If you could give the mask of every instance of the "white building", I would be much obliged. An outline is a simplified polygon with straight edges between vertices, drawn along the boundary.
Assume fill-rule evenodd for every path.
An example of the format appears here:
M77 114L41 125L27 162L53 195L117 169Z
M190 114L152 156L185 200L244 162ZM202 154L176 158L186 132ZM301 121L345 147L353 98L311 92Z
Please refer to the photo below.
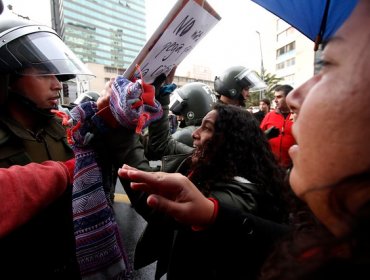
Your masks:
M262 50L264 62L264 67L269 73L274 74L278 77L283 78L283 83L289 84L294 87L299 86L314 74L315 64L314 42L313 42L297 30L279 18L267 12L267 16L263 19L264 23L261 28L260 33Z

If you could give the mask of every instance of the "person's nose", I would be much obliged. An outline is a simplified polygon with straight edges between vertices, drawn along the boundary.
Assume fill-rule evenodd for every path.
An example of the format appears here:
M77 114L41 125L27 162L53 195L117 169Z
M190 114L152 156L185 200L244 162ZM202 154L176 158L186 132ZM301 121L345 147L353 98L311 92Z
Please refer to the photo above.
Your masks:
M318 76L314 76L300 86L293 90L288 94L286 98L286 102L292 112L298 114L301 107L304 101L310 90L320 79L321 78L317 75Z
M250 97L249 89L243 89L242 94L245 99Z
M62 82L59 81L55 75L54 76L50 76L51 82L51 86L53 90L61 90L62 88Z
M199 139L199 131L200 127L196 128L192 133L192 138L195 139Z

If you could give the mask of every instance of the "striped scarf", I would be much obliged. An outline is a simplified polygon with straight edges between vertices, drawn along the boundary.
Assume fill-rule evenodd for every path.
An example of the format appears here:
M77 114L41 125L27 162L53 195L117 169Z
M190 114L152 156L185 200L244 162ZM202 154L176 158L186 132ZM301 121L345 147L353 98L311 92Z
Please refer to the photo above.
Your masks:
M104 189L103 185L101 168L97 162L95 151L90 143L94 136L92 132L97 130L103 134L108 128L103 119L99 116L96 103L90 101L81 104L73 108L70 113L71 117L69 120L63 115L65 125L72 123L72 127L67 129L67 138L74 151L76 160L74 175L72 203L73 207L73 216L76 244L76 253L83 279L128 279L132 270L127 258L121 239L118 226L115 220L113 210L109 204L109 190ZM112 94L110 98L110 110L118 123L128 128L134 129L138 133L151 122L162 116L162 109L160 105L154 98L154 90L148 85L142 85L140 79L134 83L119 75L112 86ZM62 116L61 111L56 114Z
M154 98L155 94L153 86L142 83L140 79L134 83L122 76L118 76L115 80L112 86L112 94L110 97L110 110L117 121L123 126L128 128L135 129L136 133L140 133L149 123L160 118L163 112L160 103Z

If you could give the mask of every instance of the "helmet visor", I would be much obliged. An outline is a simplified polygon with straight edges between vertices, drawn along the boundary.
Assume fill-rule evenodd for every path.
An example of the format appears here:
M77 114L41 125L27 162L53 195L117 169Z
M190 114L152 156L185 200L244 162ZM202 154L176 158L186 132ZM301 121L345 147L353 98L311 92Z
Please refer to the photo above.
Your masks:
M181 115L182 112L184 108L183 109L184 101L178 93L179 92L175 91L171 94L170 99L169 109L173 114L177 115Z
M249 69L245 69L245 70L241 72L236 76L235 75L235 79L238 85L242 88L249 88L249 91L253 92L254 91L259 91L264 90L268 87L267 86L263 80L259 77L255 71Z
M23 75L37 75L41 76L48 75L62 76L60 80L67 80L77 75L79 76L79 79L85 79L89 77L93 77L93 75L87 68L56 34L48 32L36 32L18 38L10 42L3 47L8 54L8 56L1 56L1 59L6 66L7 72L11 72ZM34 69L38 71L23 71L30 68Z

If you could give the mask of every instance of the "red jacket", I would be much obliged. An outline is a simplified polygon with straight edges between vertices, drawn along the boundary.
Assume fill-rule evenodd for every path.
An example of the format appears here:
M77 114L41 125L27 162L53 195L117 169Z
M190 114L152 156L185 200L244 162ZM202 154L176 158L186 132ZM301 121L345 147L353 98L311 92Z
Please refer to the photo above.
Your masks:
M270 139L269 141L272 151L275 155L280 165L286 168L290 167L292 163L291 159L288 153L289 148L295 143L294 137L293 137L291 128L292 128L293 123L291 114L289 114L284 120L284 116L280 113L275 111L276 112L269 112L264 118L260 126L263 131L264 131L274 126L280 130L279 136Z
M0 209L0 238L26 222L38 212L47 206L63 193L66 189L71 180L69 167L61 162L51 161L47 161L41 164L33 163L23 166L14 165L8 168L0 168L0 198L1 202Z

